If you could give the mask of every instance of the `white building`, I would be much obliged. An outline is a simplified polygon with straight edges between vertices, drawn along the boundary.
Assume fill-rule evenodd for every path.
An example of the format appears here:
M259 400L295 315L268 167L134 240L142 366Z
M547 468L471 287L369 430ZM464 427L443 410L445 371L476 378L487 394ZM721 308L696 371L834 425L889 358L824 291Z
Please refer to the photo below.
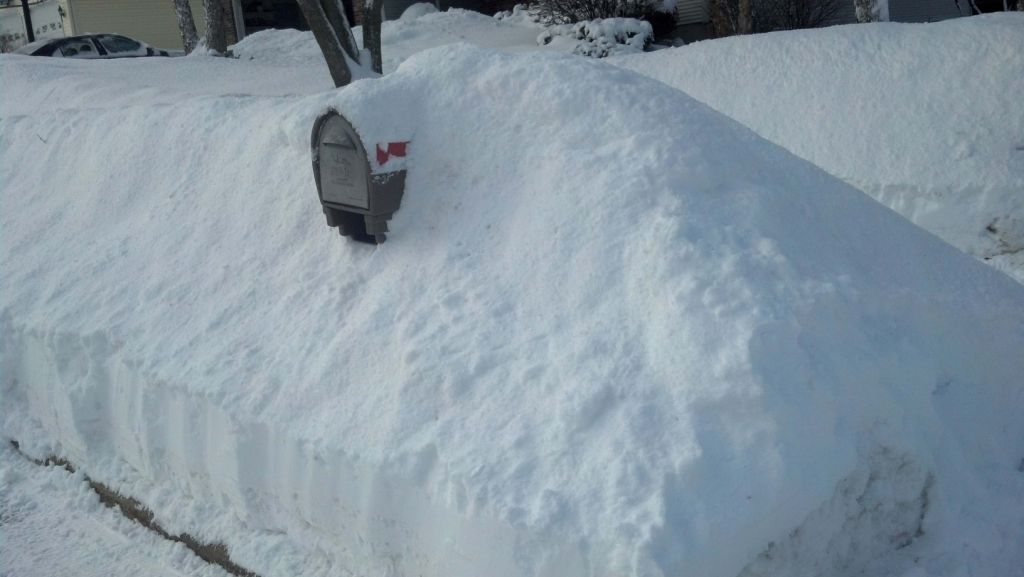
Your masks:
M0 52L11 51L28 42L28 35L25 28L25 21L20 0L0 0ZM57 0L33 0L29 5L34 37L40 39L62 37L64 33Z

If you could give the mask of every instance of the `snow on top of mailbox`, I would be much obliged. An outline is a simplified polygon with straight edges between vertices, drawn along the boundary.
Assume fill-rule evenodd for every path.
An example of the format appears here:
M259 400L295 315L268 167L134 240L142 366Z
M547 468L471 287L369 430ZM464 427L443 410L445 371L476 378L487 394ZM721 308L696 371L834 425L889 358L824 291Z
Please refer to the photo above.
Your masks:
M334 110L346 118L361 138L373 174L382 174L406 169L406 160L417 121L417 115L427 112L407 98L396 98L387 91L380 91L374 81L356 83L351 90L340 91L337 99L322 111Z
M122 478L110 457L124 459L160 486L145 502L175 520L223 506L230 521L203 527L259 574L381 573L457 577L805 574L827 567L853 571L908 554L961 566L981 558L994 574L1009 574L1020 565L1022 419L1024 288L918 229L852 188L664 84L599 62L549 55L512 55L453 45L414 56L390 76L311 96L234 94L103 109L60 109L3 119L3 189L0 312L8 399L31 398L31 413L92 476ZM331 106L344 113L370 143L408 141L406 195L381 249L345 241L324 225L310 167L309 132L317 115ZM285 530L322 565L257 551ZM54 67L42 61L39 74L70 88L107 68ZM187 491L188 500L166 502L174 490Z

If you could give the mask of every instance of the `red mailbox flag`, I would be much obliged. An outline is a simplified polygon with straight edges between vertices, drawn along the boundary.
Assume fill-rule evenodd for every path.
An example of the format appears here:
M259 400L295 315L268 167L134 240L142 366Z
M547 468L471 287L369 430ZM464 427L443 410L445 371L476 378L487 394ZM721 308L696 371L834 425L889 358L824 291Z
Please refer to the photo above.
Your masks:
M408 141L403 142L388 142L384 148L379 142L376 147L376 151L378 164L382 166L388 162L392 156L397 157L405 157L407 149Z

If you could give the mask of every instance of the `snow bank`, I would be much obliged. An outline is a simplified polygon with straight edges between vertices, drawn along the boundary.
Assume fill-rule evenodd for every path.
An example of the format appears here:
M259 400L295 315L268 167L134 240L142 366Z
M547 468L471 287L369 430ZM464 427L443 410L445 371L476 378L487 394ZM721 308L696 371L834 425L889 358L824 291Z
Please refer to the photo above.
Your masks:
M427 10L416 8L428 4L416 4L407 9L411 16L382 22L382 51L384 73L390 73L413 54L432 48L463 42L511 51L535 51L541 49L535 42L542 26L524 18L502 20L473 11L457 9L431 13ZM232 53L241 59L254 59L269 63L277 62L292 66L324 62L312 33L289 30L265 30L249 36L231 47ZM543 50L571 52L573 46L551 46ZM362 47L362 26L352 28L358 43ZM364 73L360 77L371 76Z
M680 89L755 130L759 134L849 182L926 229L971 254L994 263L1024 282L1024 105L1024 14L1003 13L928 24L883 23L741 37L704 42L616 62Z
M385 73L394 71L401 63L414 54L428 49L456 43L467 43L515 52L543 50L552 51L571 51L571 47L537 47L536 38L541 29L540 25L526 19L503 20L472 11L459 9L450 9L444 12L419 14L413 19L405 18L382 22L382 47ZM363 27L355 27L354 32L361 43Z
M302 31L291 29L278 30L274 29L267 29L248 35L240 41L230 47L231 53L236 57L242 59L258 59L263 61L286 60L311 62L323 60L323 56L311 31Z
M289 29L268 29L251 34L229 48L229 52L236 58L247 60L257 60L263 63L287 67L310 67L326 69L326 63L312 32ZM346 57L353 79L372 78L378 76L369 65L363 66ZM362 62L369 62L369 54L364 52Z
M229 544L233 560L264 575L590 576L705 576L891 573L909 562L918 575L956 575L978 566L990 575L1011 575L1023 565L1024 475L1017 469L1024 454L1024 288L924 233L869 198L662 83L599 62L558 55L508 55L462 45L433 50L411 58L394 74L324 93L179 97L195 90L187 76L162 67L164 100L152 104L144 87L125 81L121 106L83 107L77 88L145 66L99 67L0 57L0 76L34 81L10 92L28 99L37 87L62 88L6 108L3 121L0 324L4 434L19 437L27 451L64 453L94 478L140 497L171 530ZM314 191L308 144L313 118L331 106L354 119L369 141L402 130L411 135L406 198L381 249L346 242L326 227Z
M262 60L246 60L202 56L187 58L154 58L123 60L93 60L85 64L68 60L11 55L3 58L3 95L0 99L0 118L10 120L20 116L87 109L111 109L172 105L185 100L202 100L214 97L227 97L243 100L271 97L293 97L331 89L333 85L325 61L304 61L300 67L293 62L278 62ZM69 84L65 78L74 78L74 85Z
M513 11L501 13L493 17L467 10L455 9L439 12L430 4L421 3L410 6L400 19L382 22L382 46L384 71L389 74L413 54L432 48L457 43L467 43L514 52L539 51L575 53L588 56L604 57L610 54L629 54L641 51L654 38L650 24L639 20L615 18L547 28L535 21L524 7L517 5ZM292 30L266 30L248 36L230 49L237 58L285 66L303 66L309 63L322 63L323 59L312 33ZM353 31L358 43L362 45L362 27L355 27ZM372 77L373 73L368 70L356 71L356 78Z
M439 11L433 4L425 2L421 2L409 6L401 15L399 19L406 22L415 20L421 17L429 14L438 13Z

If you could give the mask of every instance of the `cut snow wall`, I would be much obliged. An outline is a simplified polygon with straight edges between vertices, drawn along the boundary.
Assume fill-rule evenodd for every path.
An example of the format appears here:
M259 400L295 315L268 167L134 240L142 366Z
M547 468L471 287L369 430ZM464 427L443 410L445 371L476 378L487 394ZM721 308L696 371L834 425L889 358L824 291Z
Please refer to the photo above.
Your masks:
M289 532L301 552L328 552L335 571L354 568L367 572L436 575L475 575L484 567L495 577L522 575L522 567L515 557L520 547L534 552L541 548L535 537L500 523L469 517L424 499L420 488L402 481L402 474L375 467L345 454L297 438L286 428L239 420L210 399L188 393L186 389L144 377L107 335L97 333L87 337L7 329L2 347L7 384L4 391L5 403L25 408L39 423L49 439L59 440L59 451L73 462L90 463L102 482L131 489L136 476L157 483L161 490L147 496L160 520L174 531L190 531L230 543L237 562L267 575L280 573L268 551L254 550L244 542L254 532ZM543 543L544 554L533 560L539 575L572 575L581 573L580 552L567 544ZM241 528L228 526L237 535L189 522L190 514L177 509L184 501L188 507L215 508L238 519ZM6 433L33 431L7 416ZM438 455L424 452L420 466L429 468ZM114 469L96 465L122 462Z

